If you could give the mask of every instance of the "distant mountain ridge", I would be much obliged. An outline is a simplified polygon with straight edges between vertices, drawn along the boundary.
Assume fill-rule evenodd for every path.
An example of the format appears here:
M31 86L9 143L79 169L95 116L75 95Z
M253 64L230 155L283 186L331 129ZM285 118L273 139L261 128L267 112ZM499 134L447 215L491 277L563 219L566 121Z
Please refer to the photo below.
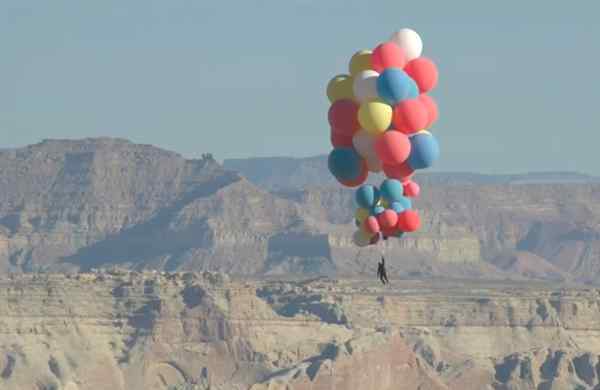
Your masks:
M322 155L313 157L299 158L275 157L236 159L226 159L223 163L224 168L239 172L255 184L269 190L282 190L299 189L309 186L324 186L337 185L327 168L327 156ZM466 172L417 172L417 182L425 184L471 184L475 185L488 184L516 184L539 183L600 183L600 177L573 172L536 172L520 174L501 174L497 175ZM374 175L369 182L376 183L383 179L383 175Z

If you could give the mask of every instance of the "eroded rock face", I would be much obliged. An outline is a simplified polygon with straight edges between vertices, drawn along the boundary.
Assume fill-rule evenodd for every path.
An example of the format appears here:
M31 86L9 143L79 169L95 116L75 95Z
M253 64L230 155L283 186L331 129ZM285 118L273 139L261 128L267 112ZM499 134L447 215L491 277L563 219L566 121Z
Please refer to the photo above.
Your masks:
M352 191L333 187L317 187L319 180L310 181L309 173L324 168L319 157L291 172L296 165L277 167L289 177L306 176L301 188L280 190L248 171L253 183L236 173L225 169L208 156L198 160L186 160L175 153L118 139L100 138L80 140L48 140L25 148L0 151L0 273L41 271L64 272L120 265L132 269L155 269L171 271L220 271L242 276L305 275L353 276L374 274L380 248L357 249L353 242ZM462 181L425 180L421 197L414 203L424 220L421 231L398 240L389 239L385 251L389 259L389 274L395 277L424 278L440 276L466 278L567 281L593 284L600 280L600 207L600 185L590 178L567 184L523 184L514 179L490 177L484 180L462 175Z
M462 283L393 282L393 287L382 288L370 282L318 279L301 282L254 282L230 279L227 275L215 273L132 272L118 269L103 272L62 275L51 274L14 276L0 280L0 388L5 389L49 388L62 389L164 390L174 386L193 389L298 390L325 388L335 390L416 388L421 389L561 389L570 388L593 389L600 385L600 291L591 289L558 289L546 285Z

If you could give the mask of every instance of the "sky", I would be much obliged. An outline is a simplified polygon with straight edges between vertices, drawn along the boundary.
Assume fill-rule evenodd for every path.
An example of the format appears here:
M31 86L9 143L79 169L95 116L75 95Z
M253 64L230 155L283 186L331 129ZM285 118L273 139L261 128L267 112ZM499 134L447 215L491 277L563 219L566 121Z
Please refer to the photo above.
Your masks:
M217 159L265 156L310 156L330 152L326 86L332 76L346 72L351 55L361 49L370 49L387 40L392 32L405 26L416 30L424 40L424 55L437 62L441 78L433 95L439 104L440 118L432 130L439 139L442 154L435 167L437 171L470 171L486 173L508 173L560 170L600 174L600 22L600 1L473 1L236 0L162 0L42 1L25 0L0 0L0 148L22 146L50 138L118 137L171 150L191 158L210 151Z

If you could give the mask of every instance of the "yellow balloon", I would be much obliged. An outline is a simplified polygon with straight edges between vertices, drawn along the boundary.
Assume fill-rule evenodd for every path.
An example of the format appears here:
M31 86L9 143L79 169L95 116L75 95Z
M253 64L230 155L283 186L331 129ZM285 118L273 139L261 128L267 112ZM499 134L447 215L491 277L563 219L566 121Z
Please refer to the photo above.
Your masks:
M362 208L358 208L356 211L355 216L356 220L357 220L362 224L369 216L369 211L366 209Z
M327 95L331 103L332 103L338 100L347 99L354 99L353 90L353 78L348 75L338 75L331 79L327 86Z
M378 135L386 131L389 127L392 120L393 110L391 106L379 100L375 100L373 101L369 101L362 103L359 109L358 116L359 122L362 128L372 135Z
M355 53L352 57L349 66L350 75L354 76L360 72L367 70L372 69L371 58L372 54L372 50L362 50Z
M381 203L382 207L387 208L385 209L389 208L389 203L388 201L384 199L384 200L381 201Z

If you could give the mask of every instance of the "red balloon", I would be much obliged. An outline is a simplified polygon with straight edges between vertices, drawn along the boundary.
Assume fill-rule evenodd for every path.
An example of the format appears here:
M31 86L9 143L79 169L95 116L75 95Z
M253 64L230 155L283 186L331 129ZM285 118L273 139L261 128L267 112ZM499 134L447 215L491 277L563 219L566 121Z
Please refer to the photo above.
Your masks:
M423 57L420 57L409 61L404 70L417 84L421 93L427 92L433 89L436 85L438 81L438 71L434 62L427 58Z
M395 211L391 209L387 209L382 213L378 215L377 219L382 230L386 231L384 230L394 229L398 221L398 215Z
M396 44L392 42L387 42L381 44L374 49L371 58L371 63L372 67L376 72L381 73L387 68L393 67L403 69L406 64L406 56L404 50Z
M419 215L416 211L412 210L406 210L398 214L398 221L396 226L400 231L407 232L413 232L419 229L421 223Z
M410 155L411 145L409 138L404 134L398 131L393 130L389 130L377 138L374 147L378 157L384 164L391 165L398 165L406 161Z
M396 179L402 181L403 183L408 181L412 176L414 174L414 170L409 166L407 162L397 165L388 165L384 164L382 168L386 176L391 179Z
M353 180L343 181L345 180L338 180L341 184L347 187L357 187L365 183L368 177L369 172L367 167L366 160L362 159L361 166L361 173L357 179Z
M411 180L408 180L403 186L404 191L404 195L407 197L412 198L418 197L418 196L420 192L420 186L415 182Z
M331 130L330 138L332 145L334 148L343 147L347 147L352 148L353 146L353 138L352 136L348 136L341 133L335 132L333 128Z
M424 129L425 129L429 121L429 114L427 108L420 99L412 99L404 100L395 106L393 113L393 122L395 129L406 134L412 134Z
M364 231L371 235L378 234L381 230L380 224L377 217L373 216L369 216L364 222Z
M428 113L428 122L425 128L430 128L433 124L438 118L439 113L438 112L438 108L437 104L434 99L430 96L425 94L420 94L419 98L425 107Z
M358 119L358 113L359 105L353 101L348 99L343 99L334 102L330 107L328 114L329 122L332 128L336 133L340 133L346 136L352 137L356 131L360 130L360 125Z

